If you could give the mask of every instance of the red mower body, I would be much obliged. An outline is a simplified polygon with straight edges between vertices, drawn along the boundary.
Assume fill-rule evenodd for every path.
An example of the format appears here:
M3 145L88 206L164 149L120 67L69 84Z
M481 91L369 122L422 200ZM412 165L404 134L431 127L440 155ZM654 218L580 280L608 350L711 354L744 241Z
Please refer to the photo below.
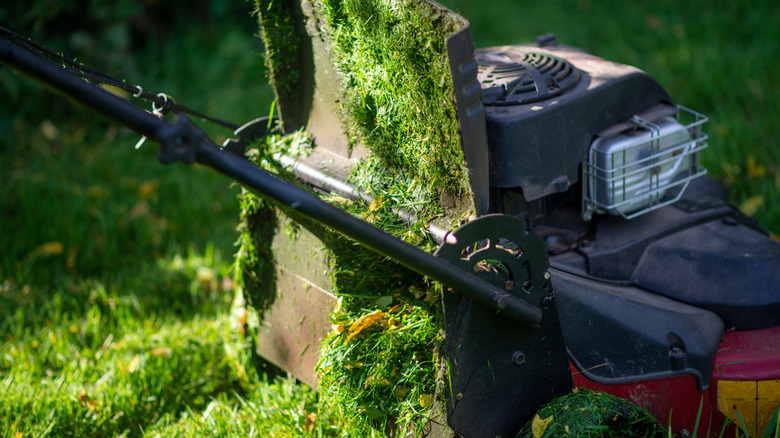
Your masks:
M715 362L709 388L704 391L699 391L696 379L690 375L663 378L611 385L597 382L588 378L572 363L572 372L576 386L604 392L624 398L647 410L663 424L670 424L674 431L688 430L692 434L698 418L697 436L720 436L724 426L727 431L725 436L733 436L733 428L740 423L735 412L739 411L741 417L752 436L760 436L780 403L780 326L768 329L730 332L724 334Z

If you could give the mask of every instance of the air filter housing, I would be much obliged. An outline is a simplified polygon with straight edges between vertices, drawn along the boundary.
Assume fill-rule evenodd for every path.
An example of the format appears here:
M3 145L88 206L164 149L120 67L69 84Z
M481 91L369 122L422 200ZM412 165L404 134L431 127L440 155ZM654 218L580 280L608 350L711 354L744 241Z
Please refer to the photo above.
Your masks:
M679 200L691 180L704 175L707 171L699 166L698 153L707 146L707 136L701 130L701 125L708 120L705 116L678 105L674 114L649 121L637 115L619 126L624 128L600 134L592 143L588 160L583 163L583 214L586 220L595 212L616 214L630 219Z

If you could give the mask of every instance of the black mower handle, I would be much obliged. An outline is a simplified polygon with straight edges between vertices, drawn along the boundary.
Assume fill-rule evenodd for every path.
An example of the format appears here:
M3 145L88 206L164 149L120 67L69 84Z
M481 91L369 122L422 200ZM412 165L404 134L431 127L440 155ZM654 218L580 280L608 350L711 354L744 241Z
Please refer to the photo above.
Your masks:
M408 268L442 283L457 293L464 295L517 321L532 326L538 326L542 318L542 310L457 267L449 262L419 249L327 203L255 166L243 158L221 149L207 138L204 131L180 113L172 124L101 88L87 82L57 65L0 37L0 59L2 63L38 80L48 87L67 96L147 137L160 143L159 160L164 163L179 161L189 164L196 162L214 169L239 183L347 236L380 254L391 258Z
M469 297L515 320L533 326L539 325L542 317L542 310L457 267L444 259L434 256L387 233L327 203L255 166L249 162L233 154L223 151L207 142L201 142L196 154L196 162L206 165L236 181L347 236L380 254L392 258L407 268L440 282L449 287L454 291Z

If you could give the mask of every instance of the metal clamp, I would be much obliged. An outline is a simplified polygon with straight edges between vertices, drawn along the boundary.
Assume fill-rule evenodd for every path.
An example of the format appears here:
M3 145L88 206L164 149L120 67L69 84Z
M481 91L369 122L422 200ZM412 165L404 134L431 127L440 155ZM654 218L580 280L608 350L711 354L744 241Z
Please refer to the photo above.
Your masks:
M155 139L160 143L160 149L158 155L158 159L161 163L166 164L176 161L182 162L186 164L193 164L196 159L197 147L206 139L206 133L186 116L180 113L173 122L164 124L155 132Z

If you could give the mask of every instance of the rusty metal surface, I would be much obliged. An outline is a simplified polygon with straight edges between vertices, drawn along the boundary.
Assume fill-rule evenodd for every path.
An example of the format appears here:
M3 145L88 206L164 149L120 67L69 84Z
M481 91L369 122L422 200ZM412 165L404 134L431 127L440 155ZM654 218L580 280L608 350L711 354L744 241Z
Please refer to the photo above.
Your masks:
M320 344L330 329L329 315L336 298L330 293L291 271L277 265L277 287L280 292L271 306L265 310L258 332L257 353L311 387L316 387L318 380L314 370L319 357Z
M321 342L330 330L330 313L335 303L335 296L330 292L331 284L328 252L317 233L321 226L295 220L277 209L277 224L271 247L274 263L274 274L264 288L264 297L256 310L260 321L256 339L256 350L258 354L291 374L309 386L316 387L318 379L315 373Z
M344 131L344 123L340 116L342 110L338 107L343 100L343 83L331 58L331 32L325 20L318 12L319 7L315 5L316 1L301 0L301 8L306 21L305 26L312 50L310 64L301 67L306 68L313 68L311 74L313 78L313 96L306 126L307 130L314 136L317 145L345 158L354 158ZM358 157L364 156L365 152L356 150L354 154Z

